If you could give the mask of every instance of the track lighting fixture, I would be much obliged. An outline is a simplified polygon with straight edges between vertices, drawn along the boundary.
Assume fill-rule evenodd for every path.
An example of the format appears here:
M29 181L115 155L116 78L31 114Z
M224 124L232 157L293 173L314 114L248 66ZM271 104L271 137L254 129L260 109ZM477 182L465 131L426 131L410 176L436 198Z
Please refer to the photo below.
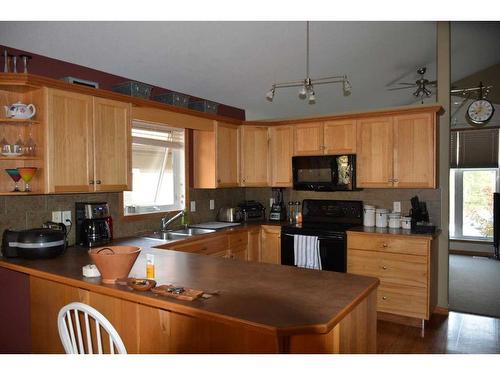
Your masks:
M298 94L299 98L303 100L307 98L309 104L314 104L316 101L315 93L312 85L330 84L333 83L342 83L343 96L350 96L352 87L347 75L342 75L326 77L315 79L310 78L309 73L309 21L307 21L306 36L306 78L303 80L284 82L280 82L274 83L266 95L268 101L272 102L273 100L276 88L296 87L300 87Z

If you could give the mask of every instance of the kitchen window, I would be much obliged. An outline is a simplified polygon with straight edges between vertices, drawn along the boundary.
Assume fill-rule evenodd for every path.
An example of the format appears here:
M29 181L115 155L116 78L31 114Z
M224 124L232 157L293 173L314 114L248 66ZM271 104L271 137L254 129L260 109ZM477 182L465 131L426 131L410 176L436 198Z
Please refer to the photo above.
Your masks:
M493 236L493 193L499 190L499 179L498 168L475 168L473 169L451 169L450 178L450 237L454 239L463 239L492 241Z
M450 154L451 165L450 174L450 238L455 239L482 241L492 241L493 235L493 193L499 191L499 129L481 129L479 130L472 130L452 132Z
M132 191L126 191L123 196L125 216L183 210L185 205L185 134L183 130L139 122L134 122L132 126Z

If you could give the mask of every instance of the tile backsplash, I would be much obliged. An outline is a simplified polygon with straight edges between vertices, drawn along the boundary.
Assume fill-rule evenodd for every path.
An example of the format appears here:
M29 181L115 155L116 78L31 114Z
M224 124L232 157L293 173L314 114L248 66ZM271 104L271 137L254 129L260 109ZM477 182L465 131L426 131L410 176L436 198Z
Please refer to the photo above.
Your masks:
M371 204L381 208L392 209L394 201L401 201L402 214L408 214L411 207L410 199L415 195L419 197L420 201L425 201L428 209L431 222L438 226L440 222L440 189L365 189L357 191L335 192L298 191L291 189L284 189L283 194L285 202L292 201L301 201L304 199L326 199L349 200L361 200L366 204ZM247 188L245 191L245 196L247 200L256 200L262 203L269 211L269 200L272 196L272 190L269 188Z
M108 202L113 219L114 233L116 238L134 235L139 233L158 229L160 220L154 219L131 221L119 221L119 211L120 193L93 193L91 194L72 194L25 196L8 196L0 197L0 229L2 233L6 228L17 229L23 229L39 227L45 222L51 220L53 211L71 211L73 222L75 218L74 208L75 202L90 202L103 201ZM427 202L431 221L437 225L440 221L440 189L367 189L350 192L319 192L297 191L290 189L284 189L284 202L308 199L331 199L362 200L368 204L373 204L379 207L392 208L392 201L401 201L403 213L407 213L410 208L410 198L416 195L423 201ZM223 206L235 206L243 200L256 200L262 203L266 208L266 216L269 211L269 200L272 196L272 190L268 188L228 188L224 189L190 189L189 201L196 201L196 212L189 212L190 223L196 223L216 220L218 209ZM70 232L69 239L70 243L74 243L75 229ZM208 209L211 198L216 202L213 210Z

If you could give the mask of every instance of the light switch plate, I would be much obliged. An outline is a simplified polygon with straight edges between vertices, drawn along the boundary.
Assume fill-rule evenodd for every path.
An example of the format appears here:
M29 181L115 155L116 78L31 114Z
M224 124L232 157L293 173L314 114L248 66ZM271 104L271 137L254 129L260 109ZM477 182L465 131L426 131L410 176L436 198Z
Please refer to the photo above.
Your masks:
M62 212L60 211L53 211L52 214L52 221L56 223L61 223L62 221Z
M212 198L209 202L209 204L210 210L214 210L215 206L214 201Z
M190 201L190 212L196 212L196 202L194 201Z

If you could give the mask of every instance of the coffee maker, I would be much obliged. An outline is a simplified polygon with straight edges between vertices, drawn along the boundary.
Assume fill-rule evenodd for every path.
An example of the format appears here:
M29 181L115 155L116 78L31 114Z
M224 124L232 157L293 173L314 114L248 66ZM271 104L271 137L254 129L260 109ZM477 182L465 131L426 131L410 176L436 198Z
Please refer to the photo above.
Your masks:
M109 205L105 202L75 202L76 232L76 244L81 246L90 247L99 246L107 244L113 239L112 219L109 212Z
M286 212L285 205L283 199L283 188L272 188L273 195L274 203L273 203L270 211L269 220L272 221L286 221Z

